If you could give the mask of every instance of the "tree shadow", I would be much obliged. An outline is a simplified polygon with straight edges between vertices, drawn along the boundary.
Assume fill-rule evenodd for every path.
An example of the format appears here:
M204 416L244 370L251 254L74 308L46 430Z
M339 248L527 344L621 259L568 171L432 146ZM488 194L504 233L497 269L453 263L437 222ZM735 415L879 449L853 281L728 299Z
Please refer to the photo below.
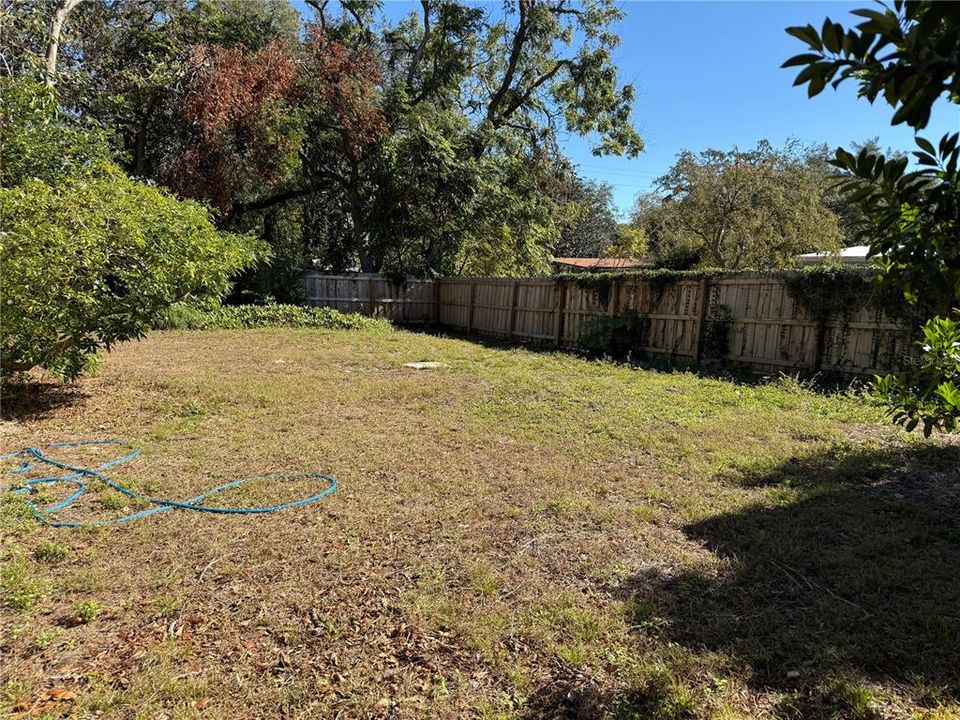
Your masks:
M960 696L960 445L921 445L876 449L836 450L792 459L764 473L740 479L748 484L774 486L792 501L763 503L684 526L684 533L725 561L720 574L653 571L637 574L622 588L633 607L644 609L636 624L692 650L722 653L745 667L754 688L789 693L783 713L801 717L826 717L831 688L851 677L901 685L915 702L956 701Z
M528 352L540 354L552 354L561 353L591 360L604 360L609 363L634 369L670 374L680 372L693 374L702 379L723 381L743 386L757 387L778 381L784 376L795 377L803 381L804 388L815 393L827 395L858 390L865 387L866 379L860 376L824 371L814 373L801 368L785 368L783 372L774 374L751 371L735 364L729 364L719 360L708 361L698 365L691 360L647 357L615 358L568 347L558 347L552 343L514 340L501 337L470 334L447 327L428 324L404 324L402 329L435 337L463 340L491 350L523 349Z
M90 395L78 387L60 382L27 380L22 382L12 383L4 387L0 396L0 419L11 421L23 421L44 419L61 407L79 404L85 401Z

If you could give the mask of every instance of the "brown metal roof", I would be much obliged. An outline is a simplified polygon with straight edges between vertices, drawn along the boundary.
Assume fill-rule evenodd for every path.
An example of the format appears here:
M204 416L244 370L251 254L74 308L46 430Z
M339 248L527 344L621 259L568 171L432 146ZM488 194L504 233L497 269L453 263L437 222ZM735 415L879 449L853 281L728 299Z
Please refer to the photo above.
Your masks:
M554 257L553 263L570 267L585 268L613 269L636 268L650 267L650 264L645 262L620 258L573 257Z

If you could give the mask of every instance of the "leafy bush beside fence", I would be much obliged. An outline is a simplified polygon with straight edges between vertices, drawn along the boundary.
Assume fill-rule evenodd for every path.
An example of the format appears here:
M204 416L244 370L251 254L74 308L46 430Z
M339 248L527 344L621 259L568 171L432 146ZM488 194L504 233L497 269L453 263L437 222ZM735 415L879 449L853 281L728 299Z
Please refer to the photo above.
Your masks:
M331 330L389 328L387 321L370 318L359 314L346 314L329 308L288 305L266 305L220 306L210 309L201 309L185 303L178 303L167 309L154 324L154 329L205 330L220 329L240 329L266 327L298 327L327 329Z

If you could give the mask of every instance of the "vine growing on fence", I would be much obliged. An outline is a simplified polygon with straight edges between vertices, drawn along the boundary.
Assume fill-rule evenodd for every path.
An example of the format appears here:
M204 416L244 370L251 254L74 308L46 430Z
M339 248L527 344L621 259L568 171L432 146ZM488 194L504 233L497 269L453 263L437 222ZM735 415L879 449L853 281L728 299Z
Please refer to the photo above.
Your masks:
M585 320L580 326L578 344L582 349L594 356L607 356L618 359L639 359L645 356L645 348L650 327L651 320L631 310L620 315L595 317Z

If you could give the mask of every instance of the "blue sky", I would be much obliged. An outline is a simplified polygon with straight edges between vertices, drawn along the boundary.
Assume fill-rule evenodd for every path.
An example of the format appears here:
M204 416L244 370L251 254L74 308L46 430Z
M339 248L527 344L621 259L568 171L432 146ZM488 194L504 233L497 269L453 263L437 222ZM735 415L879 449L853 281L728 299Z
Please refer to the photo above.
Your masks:
M805 88L791 86L797 70L779 68L782 62L805 47L783 31L786 26L811 23L818 27L826 16L845 25L856 19L848 10L869 4L861 2L626 2L623 6L627 16L619 30L623 42L615 57L622 79L638 89L633 120L646 141L646 152L635 160L591 157L588 143L578 138L567 138L563 145L585 176L611 183L618 207L627 211L638 192L650 189L652 180L667 171L680 150L748 148L764 137L779 145L789 137L837 146L878 136L882 147L911 149L913 132L905 126L890 127L891 109L885 104L872 105L856 97L856 86L847 84L835 92L829 87L816 98L807 99ZM937 138L960 125L957 107L941 104L925 134Z
M786 26L812 23L819 28L825 16L848 25L858 20L848 10L872 4L867 0L854 2L640 1L623 2L626 18L618 29L623 42L614 55L622 81L632 83L638 92L632 119L646 141L646 151L636 159L592 157L589 141L575 136L563 136L560 142L583 176L613 185L615 202L622 213L628 212L637 193L649 190L654 179L665 173L681 150L749 148L764 137L778 146L791 136L808 143L828 143L832 148L878 136L883 148L913 149L912 132L907 126L890 127L891 109L882 102L874 106L856 97L856 86L848 84L835 91L828 87L821 95L808 100L805 89L791 86L797 70L779 68L783 61L806 47L783 31ZM960 127L960 111L942 102L924 135L935 138ZM418 0L387 0L384 11L393 20L419 8Z

